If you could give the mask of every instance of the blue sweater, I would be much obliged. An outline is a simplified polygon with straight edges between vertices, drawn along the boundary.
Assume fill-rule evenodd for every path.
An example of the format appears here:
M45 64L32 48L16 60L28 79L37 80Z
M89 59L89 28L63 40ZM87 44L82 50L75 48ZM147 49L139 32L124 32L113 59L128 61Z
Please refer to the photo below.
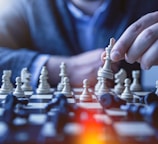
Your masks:
M78 54L84 52L80 47L72 17L66 5L66 0L6 0L7 7L4 6L4 4L0 4L0 75L2 75L2 70L7 69L12 70L12 81L14 81L15 77L19 75L22 68L27 67L29 68L32 64L34 59L40 54L63 55L69 56ZM125 29L132 23L145 14L151 12L158 10L158 0L111 0L111 1L106 11L100 19L103 19L103 24L97 30L98 41L95 41L95 47L98 48L107 46L111 37L118 39ZM104 17L107 19L104 22Z

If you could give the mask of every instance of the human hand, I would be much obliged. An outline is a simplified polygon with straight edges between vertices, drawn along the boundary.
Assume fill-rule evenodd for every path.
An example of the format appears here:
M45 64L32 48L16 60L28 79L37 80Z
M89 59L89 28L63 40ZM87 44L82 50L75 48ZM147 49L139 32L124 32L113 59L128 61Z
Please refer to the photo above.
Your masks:
M141 64L141 68L144 69L148 69L152 66L154 65L158 65L158 12L152 12L154 13L150 13L142 17L126 29L126 30L115 44L111 52L111 59L114 61L121 61L119 60L124 59L129 63L133 63L137 61L138 62Z
M99 68L102 64L102 61L100 60L100 56L103 51L103 49L98 49L91 51L87 52L77 55L69 57L52 56L48 61L46 65L47 69L48 69L49 77L51 83L56 85L60 81L59 76L59 71L60 71L59 67L61 62L65 62L68 76L69 77L71 86L76 87L82 87L84 78L85 79L88 79L90 84L90 86L94 86L96 84L97 76L97 72Z

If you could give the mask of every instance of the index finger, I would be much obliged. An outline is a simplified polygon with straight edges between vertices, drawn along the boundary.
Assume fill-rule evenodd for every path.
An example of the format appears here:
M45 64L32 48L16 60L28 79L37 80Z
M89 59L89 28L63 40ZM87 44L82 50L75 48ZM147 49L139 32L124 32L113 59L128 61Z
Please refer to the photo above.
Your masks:
M135 40L138 35L145 29L150 26L153 25L153 24L158 22L158 12L152 12L154 13L150 13L142 17L134 23L128 27L122 35L115 44L112 50L111 51L111 55L110 53L112 61L118 61L122 59L124 59L125 54L128 50L132 44Z

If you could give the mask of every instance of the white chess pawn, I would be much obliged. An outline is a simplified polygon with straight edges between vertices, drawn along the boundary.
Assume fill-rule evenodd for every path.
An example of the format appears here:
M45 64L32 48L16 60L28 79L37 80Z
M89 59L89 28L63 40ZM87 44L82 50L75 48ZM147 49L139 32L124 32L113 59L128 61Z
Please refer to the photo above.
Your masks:
M125 82L124 86L125 84L125 88L123 92L120 97L128 102L132 102L133 100L133 95L131 91L130 92L130 88L131 80L128 78L126 78L124 84Z
M21 87L22 85L21 78L20 77L16 77L16 87L14 93L13 91L13 95L15 95L17 97L25 97L24 91L23 91Z
M141 91L142 90L141 86L139 82L140 72L139 70L136 70L132 71L132 73L133 81L130 87L130 90L134 92Z
M82 101L87 102L92 101L92 95L89 91L89 84L88 79L85 79L83 82L83 91L81 95L80 96L80 101Z
M60 92L63 94L67 97L71 97L74 95L72 93L70 84L69 79L68 77L64 77L63 84L63 90Z

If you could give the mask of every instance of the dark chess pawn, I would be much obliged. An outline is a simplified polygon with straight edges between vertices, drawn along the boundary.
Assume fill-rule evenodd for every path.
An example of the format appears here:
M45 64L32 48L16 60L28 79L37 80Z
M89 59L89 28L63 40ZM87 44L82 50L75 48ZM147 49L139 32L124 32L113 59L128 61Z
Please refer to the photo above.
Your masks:
M118 108L122 105L125 105L126 103L126 101L122 99L117 96L113 95L109 93L108 93L101 95L100 100L101 101L99 101L103 107L108 109L109 108Z

